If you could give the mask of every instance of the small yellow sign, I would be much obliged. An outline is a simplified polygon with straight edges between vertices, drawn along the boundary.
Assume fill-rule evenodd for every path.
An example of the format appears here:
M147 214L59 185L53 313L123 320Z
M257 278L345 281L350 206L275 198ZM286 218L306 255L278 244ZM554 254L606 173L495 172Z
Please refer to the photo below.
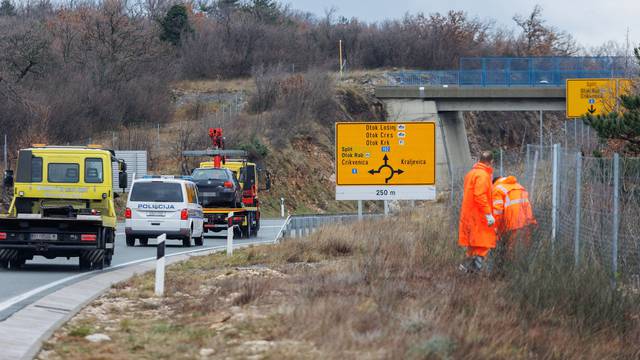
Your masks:
M627 79L607 78L601 79L566 79L566 116L569 118L578 118L588 114L598 115L617 110L618 98L621 94L627 94L631 86L631 80Z
M435 141L436 135L434 122L346 122L336 124L336 186L365 185L435 185L436 178L435 171L436 165Z

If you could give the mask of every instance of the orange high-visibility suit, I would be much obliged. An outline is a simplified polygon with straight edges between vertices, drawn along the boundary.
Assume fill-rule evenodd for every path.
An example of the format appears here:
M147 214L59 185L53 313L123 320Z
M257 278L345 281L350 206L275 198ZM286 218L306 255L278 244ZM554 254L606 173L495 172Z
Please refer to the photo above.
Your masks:
M490 227L485 216L492 213L492 177L493 169L489 165L479 162L473 166L471 171L465 176L464 183L464 190L459 225L459 245L467 248L467 256L486 256L490 250L496 246L496 236L495 225Z
M529 235L528 232L529 226L537 224L533 212L526 189L520 184L514 176L500 178L494 183L493 190L493 205L498 234L502 236L507 243L507 248L511 250L517 237L524 237L523 240L528 242Z

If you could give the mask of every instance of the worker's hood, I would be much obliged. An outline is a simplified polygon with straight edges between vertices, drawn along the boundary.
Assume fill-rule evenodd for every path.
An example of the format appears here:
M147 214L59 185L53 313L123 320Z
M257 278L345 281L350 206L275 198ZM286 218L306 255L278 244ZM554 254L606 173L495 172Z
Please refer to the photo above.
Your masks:
M485 171L490 174L494 173L493 172L493 168L492 167L481 162L476 162L478 163L474 164L473 169L476 169Z
M517 180L515 176L508 176L506 177L502 177L495 181L497 182L494 183L499 184L517 184Z

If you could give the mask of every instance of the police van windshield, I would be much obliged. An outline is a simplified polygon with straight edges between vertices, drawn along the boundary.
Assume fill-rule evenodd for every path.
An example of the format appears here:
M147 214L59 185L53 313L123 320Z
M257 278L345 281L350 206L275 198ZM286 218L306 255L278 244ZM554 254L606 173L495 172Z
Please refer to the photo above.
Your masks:
M171 183L157 182L139 182L134 184L131 192L130 201L166 202L183 202L183 197L181 185L178 183Z
M225 169L215 168L211 168L207 169L195 169L191 177L195 180L229 180L228 174Z

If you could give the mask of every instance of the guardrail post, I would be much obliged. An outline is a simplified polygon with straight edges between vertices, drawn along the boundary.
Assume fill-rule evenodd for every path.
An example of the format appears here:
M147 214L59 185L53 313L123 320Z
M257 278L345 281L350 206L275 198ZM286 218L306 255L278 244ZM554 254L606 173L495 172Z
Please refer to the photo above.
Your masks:
M575 264L576 268L579 264L580 254L580 240L581 206L581 188L582 166L582 156L580 152L576 152L576 180L575 207L576 211L575 218L574 243L574 250Z
M618 269L618 243L619 221L619 172L620 174L619 165L619 154L615 153L613 157L613 174L614 178L613 189L613 218L612 241L612 277L614 286L615 286Z
M163 234L157 237L157 257L155 275L155 296L163 296L164 290L165 266L165 250L166 234Z
M227 228L227 256L231 256L233 253L233 235L234 230L233 221L233 217L234 213L229 211L228 215Z
M299 228L299 222L297 217L293 217L295 218L292 218L292 231L294 235L292 236L297 238L300 237Z

